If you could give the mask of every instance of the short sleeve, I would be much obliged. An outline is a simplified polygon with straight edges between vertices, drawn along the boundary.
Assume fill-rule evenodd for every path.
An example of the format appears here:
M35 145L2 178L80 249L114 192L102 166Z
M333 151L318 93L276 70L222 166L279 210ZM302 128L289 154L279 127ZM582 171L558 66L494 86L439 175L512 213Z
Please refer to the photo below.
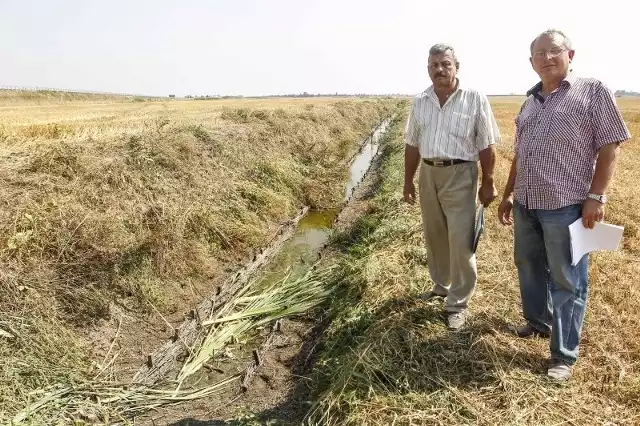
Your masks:
M594 89L594 98L592 99L591 118L591 122L593 130L593 146L596 151L609 144L623 142L630 139L631 135L625 123L621 113L616 104L615 97L611 90L605 85L601 83Z
M519 141L519 127L520 117L525 106L527 101L525 100L521 106L519 111L514 120L515 125L514 144L514 153L518 154L517 153Z
M412 105L405 127L405 142L406 144L414 147L418 147L419 135L419 130L417 124L417 98L414 98Z
M499 128L488 99L485 95L481 94L479 96L479 109L476 123L476 146L479 152L492 145L500 142L501 138Z

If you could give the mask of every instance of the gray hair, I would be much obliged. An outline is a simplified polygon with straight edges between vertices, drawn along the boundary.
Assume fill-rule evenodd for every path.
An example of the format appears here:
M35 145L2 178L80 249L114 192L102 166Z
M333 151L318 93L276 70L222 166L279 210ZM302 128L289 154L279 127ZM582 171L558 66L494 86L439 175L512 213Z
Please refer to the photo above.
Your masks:
M459 67L459 62L456 56L455 51L453 47L447 44L440 43L432 46L429 51L429 56L435 55L438 54L443 54L450 50L450 52L453 58L457 70Z
M563 38L563 46L568 50L572 50L572 45L570 40L562 31L555 29L550 29L541 33L531 42L530 49L532 53L534 45L541 37L548 37L552 38L556 36L559 36Z

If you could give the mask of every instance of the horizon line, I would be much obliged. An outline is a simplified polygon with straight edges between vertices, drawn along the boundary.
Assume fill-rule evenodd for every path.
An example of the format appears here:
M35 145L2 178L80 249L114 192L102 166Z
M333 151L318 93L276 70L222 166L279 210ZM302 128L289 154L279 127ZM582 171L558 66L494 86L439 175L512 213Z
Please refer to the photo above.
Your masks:
M254 98L293 97L372 97L390 96L411 97L418 95L415 93L411 94L405 93L341 93L337 92L325 93L311 93L304 91L300 93L279 94L243 95L233 94L193 95L189 94L178 96L174 94L162 95L148 95L137 93L114 92L90 90L69 89L45 87L33 86L20 86L0 85L0 90L34 92L52 92L81 94L132 97L157 98L170 99L214 99L245 98L250 99ZM486 97L526 96L526 93L503 93L501 94L487 94ZM613 93L621 92L630 96L640 96L640 93L630 90L617 90Z

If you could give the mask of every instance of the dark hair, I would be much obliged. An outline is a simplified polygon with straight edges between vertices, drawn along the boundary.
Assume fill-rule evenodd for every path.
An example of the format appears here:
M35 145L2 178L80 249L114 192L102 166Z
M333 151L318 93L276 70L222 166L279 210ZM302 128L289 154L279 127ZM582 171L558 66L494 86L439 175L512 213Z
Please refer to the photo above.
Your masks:
M453 47L447 44L440 43L432 46L429 51L429 56L433 56L432 55L445 53L448 51L450 51L455 63L456 69L459 69L459 62L456 56L455 51Z

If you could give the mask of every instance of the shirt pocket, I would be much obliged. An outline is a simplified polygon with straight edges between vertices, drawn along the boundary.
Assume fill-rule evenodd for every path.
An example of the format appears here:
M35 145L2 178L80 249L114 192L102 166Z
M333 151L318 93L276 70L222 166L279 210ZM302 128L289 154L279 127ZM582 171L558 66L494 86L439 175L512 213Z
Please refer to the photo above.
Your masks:
M460 112L453 112L451 122L449 128L449 133L453 136L459 138L466 139L470 136L472 128L473 121L471 115Z
M550 121L548 135L551 140L561 141L573 143L581 139L580 131L584 120L584 115L578 112L559 110L554 111Z

